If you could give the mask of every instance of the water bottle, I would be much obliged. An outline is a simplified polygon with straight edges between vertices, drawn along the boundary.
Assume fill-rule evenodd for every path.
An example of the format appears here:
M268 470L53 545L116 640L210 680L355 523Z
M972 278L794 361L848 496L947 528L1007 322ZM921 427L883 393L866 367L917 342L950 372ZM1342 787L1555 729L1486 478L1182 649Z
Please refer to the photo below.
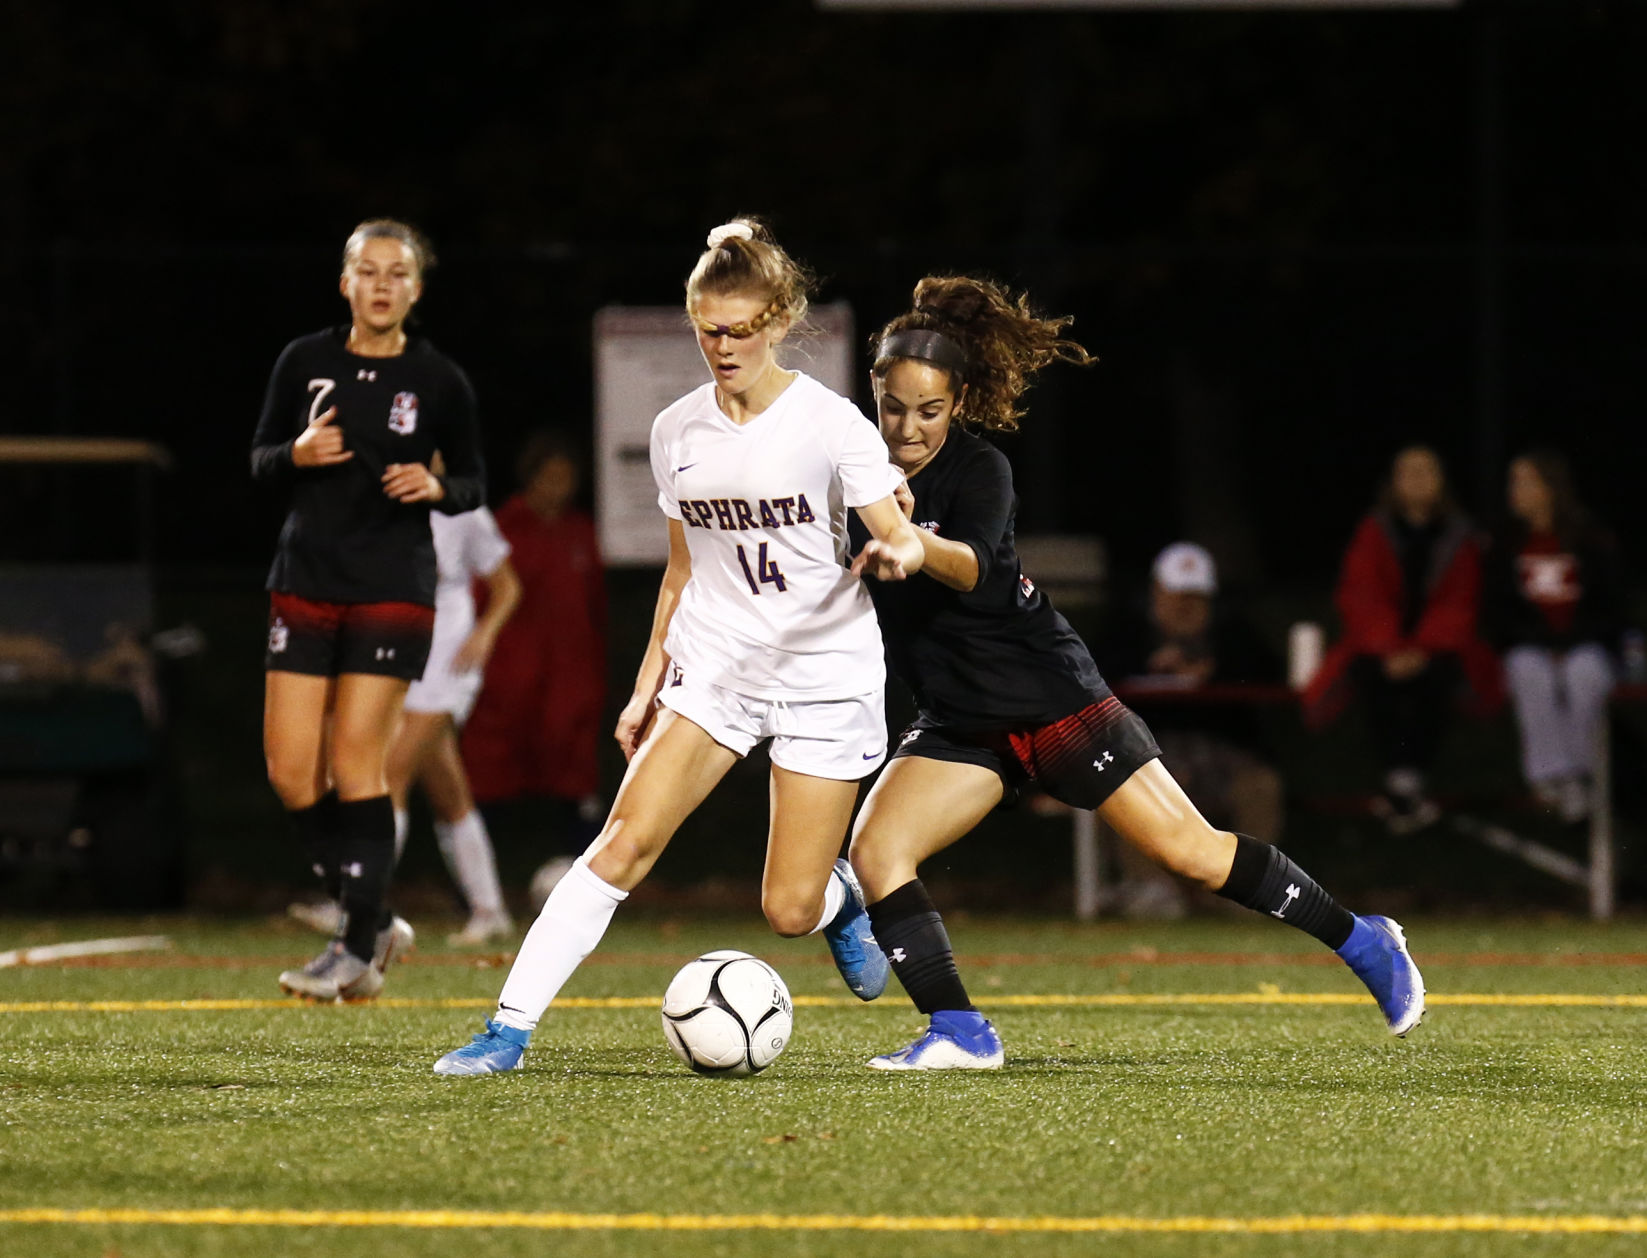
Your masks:
M1321 666L1325 642L1325 631L1318 622L1300 621L1291 625L1288 636L1288 679L1290 687L1296 691L1302 691L1307 688Z

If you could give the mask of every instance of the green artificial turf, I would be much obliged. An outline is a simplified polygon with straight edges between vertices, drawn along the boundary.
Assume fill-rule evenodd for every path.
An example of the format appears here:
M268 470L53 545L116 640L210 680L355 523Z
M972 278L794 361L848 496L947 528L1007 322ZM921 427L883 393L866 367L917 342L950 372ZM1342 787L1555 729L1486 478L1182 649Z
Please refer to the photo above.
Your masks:
M216 1011L0 1012L0 1208L258 1209L1069 1218L1214 1216L1248 1220L1300 1215L1647 1216L1647 1008L1448 1006L1445 997L1470 993L1639 994L1647 970L1647 927L1564 923L1408 924L1436 1004L1408 1041L1388 1037L1372 1004L1024 1006L990 1000L1060 994L1358 993L1358 983L1307 938L1256 920L1145 927L959 919L951 927L975 998L1003 1031L1008 1065L1001 1072L891 1075L865 1070L864 1060L908 1041L924 1024L895 987L875 1005L800 1006L792 1045L769 1072L746 1081L694 1077L667 1052L652 1007L552 1012L519 1074L479 1079L437 1079L429 1065L477 1029L505 971L463 962L434 942L392 974L386 996L420 1001L471 999L476 1009L282 1006ZM806 1255L979 1254L1637 1254L1647 1235L1529 1236L1485 1233L1264 1235L884 1233L843 1230L573 1231L0 1222L0 1253L42 1255L632 1254ZM272 976L318 943L285 922L205 923L180 920L4 924L0 949L61 938L167 931L177 947L151 964L0 969L0 1002L280 998ZM712 947L745 947L776 964L797 997L845 995L816 940L777 941L751 919L688 923L638 917L620 921L565 995L659 997L675 966Z

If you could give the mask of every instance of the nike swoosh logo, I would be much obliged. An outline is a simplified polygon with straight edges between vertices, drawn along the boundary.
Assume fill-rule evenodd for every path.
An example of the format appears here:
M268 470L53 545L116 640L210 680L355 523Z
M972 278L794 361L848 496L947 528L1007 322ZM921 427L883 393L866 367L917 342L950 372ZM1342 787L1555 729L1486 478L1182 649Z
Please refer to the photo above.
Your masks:
M867 753L862 756L862 759L867 760L876 758L883 754L880 750L873 753Z
M677 473L682 472L697 465L696 462L680 466L675 469Z

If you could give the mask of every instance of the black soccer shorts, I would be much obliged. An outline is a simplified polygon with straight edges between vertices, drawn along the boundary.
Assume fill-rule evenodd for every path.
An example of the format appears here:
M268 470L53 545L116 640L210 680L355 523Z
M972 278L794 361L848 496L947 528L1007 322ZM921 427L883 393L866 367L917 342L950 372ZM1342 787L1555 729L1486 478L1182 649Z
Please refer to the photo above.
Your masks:
M891 758L910 756L977 765L993 770L1002 779L1006 794L1003 807L1014 803L1023 786L1033 783L1059 802L1082 809L1096 809L1142 766L1162 755L1146 723L1112 695L1046 726L1017 730L965 731L941 725L924 713L904 731Z
M410 602L340 603L307 599L293 594L276 592L271 595L265 669L328 677L351 673L373 674L414 681L422 677L431 647L434 609Z

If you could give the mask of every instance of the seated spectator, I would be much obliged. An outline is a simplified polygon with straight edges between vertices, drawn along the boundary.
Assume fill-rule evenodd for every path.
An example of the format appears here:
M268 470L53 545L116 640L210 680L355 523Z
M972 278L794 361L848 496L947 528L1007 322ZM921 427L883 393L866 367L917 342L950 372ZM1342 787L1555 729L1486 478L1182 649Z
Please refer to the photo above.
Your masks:
M1467 682L1483 710L1495 706L1500 692L1496 661L1477 630L1481 583L1481 551L1474 526L1451 500L1439 456L1431 448L1415 444L1398 452L1376 507L1361 521L1345 555L1335 597L1343 632L1305 693L1305 713L1318 724L1335 716L1352 690L1364 705L1383 770L1383 790L1375 805L1393 833L1409 833L1435 822L1440 811L1427 794L1427 782L1461 682Z
M1521 734L1523 775L1536 795L1571 823L1589 814L1596 733L1615 679L1614 651L1624 626L1616 548L1612 535L1592 518L1575 494L1567 460L1557 452L1537 449L1512 460L1508 473L1509 522L1495 539L1487 576L1487 626L1504 655L1504 670Z
M1182 692L1233 682L1279 682L1279 662L1244 621L1221 614L1217 606L1218 576L1214 557L1200 545L1182 540L1164 549L1154 561L1148 605L1130 626L1121 626L1108 666L1123 684ZM1181 698L1155 705L1135 694L1135 706L1142 707L1172 772L1204 813L1218 825L1248 834L1279 835L1283 825L1280 774L1258 754L1262 738L1251 706L1237 703L1195 702Z
M1200 545L1182 540L1164 549L1155 559L1147 602L1117 626L1103 653L1105 673L1128 690L1127 702L1145 715L1172 773L1198 807L1215 825L1248 834L1278 836L1283 824L1283 783L1278 771L1263 757L1260 727L1249 704L1187 699L1184 695L1226 682L1279 682L1279 662L1244 622L1222 614L1216 603L1218 576L1214 557ZM1128 916L1178 916L1184 910L1182 889L1151 862L1137 859L1122 845L1122 878L1110 906ZM1143 690L1170 692L1170 700L1152 704Z

